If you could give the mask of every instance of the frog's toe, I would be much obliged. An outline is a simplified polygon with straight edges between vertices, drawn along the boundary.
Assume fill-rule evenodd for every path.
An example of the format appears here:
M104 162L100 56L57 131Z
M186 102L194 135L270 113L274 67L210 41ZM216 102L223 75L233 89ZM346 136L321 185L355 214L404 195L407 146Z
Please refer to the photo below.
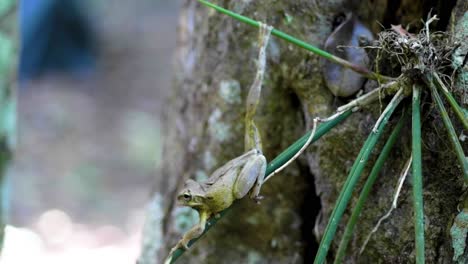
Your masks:
M173 251L177 250L178 249L188 250L189 249L188 244L189 241L187 241L183 239L181 240L180 240L174 248Z
M264 198L264 196L256 195L258 196L254 196L252 199L258 204L262 203L261 202Z
M185 251L189 250L188 242L190 241L181 241L181 243L180 247L185 250L187 250Z

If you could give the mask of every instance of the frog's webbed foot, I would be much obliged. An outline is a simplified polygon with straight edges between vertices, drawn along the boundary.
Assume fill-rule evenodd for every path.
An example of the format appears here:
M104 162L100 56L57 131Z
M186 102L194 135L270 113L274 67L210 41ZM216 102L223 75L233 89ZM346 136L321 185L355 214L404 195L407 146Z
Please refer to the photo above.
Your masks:
M172 260L173 255L176 250L181 249L187 251L189 248L188 244L191 240L200 237L203 232L205 228L206 221L206 217L205 219L202 213L201 215L201 222L193 227L193 228L183 235L182 239L171 249L167 258L165 259L164 264L170 264Z
M186 238L186 235L184 235L184 236L170 251L167 258L165 259L164 264L170 264L172 261L172 257L175 251L179 249L187 250L189 249L188 244L188 243L190 240L191 239L187 240Z

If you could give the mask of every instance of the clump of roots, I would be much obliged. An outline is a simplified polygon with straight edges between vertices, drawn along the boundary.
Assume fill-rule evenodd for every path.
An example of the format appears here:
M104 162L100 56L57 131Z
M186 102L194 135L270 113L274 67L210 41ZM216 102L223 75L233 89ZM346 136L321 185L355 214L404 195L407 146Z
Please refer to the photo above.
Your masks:
M440 31L430 32L429 26L432 22L437 20L436 15L428 20L418 34L412 34L405 30L401 25L395 26L388 30L381 32L373 48L377 49L377 60L380 65L383 58L392 62L396 62L400 67L401 73L409 73L412 71L423 73L428 71L433 72L443 72L450 68L451 63L451 56L456 47L450 43L449 34Z

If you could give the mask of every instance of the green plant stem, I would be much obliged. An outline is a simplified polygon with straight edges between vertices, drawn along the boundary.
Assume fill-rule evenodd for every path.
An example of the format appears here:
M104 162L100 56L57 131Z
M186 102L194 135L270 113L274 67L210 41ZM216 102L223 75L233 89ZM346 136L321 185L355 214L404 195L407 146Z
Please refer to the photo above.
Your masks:
M268 164L266 171L266 175L268 175L285 163L295 155L302 147L307 141L312 131L308 132L289 147L281 153ZM351 110L344 113L338 117L334 119L319 125L312 140L312 143L316 141L338 124L340 123L352 114Z
M412 164L413 190L414 221L415 230L416 252L416 263L421 264L425 263L425 259L424 254L425 250L424 231L424 219L423 196L422 173L421 141L421 130L420 107L420 94L421 88L415 85L413 87L412 112L412 152L413 160Z
M366 182L361 192L358 200L350 218L345 229L343 236L338 249L334 263L338 264L343 263L343 259L345 255L348 244L352 236L354 228L362 210L364 204L384 164L388 157L390 152L399 136L405 120L407 119L405 113L401 118L389 137L374 165Z
M453 96L444 84L436 72L432 73L433 77L434 77L439 88L442 92L451 106L457 116L461 122L465 130L468 130L468 120L462 109L457 102Z
M468 162L463 151L463 149L458 139L457 135L448 115L441 98L438 92L431 79L426 80L429 84L431 90L432 96L441 114L443 122L447 130L449 136L450 142L451 142L460 164L463 172L465 182L468 184Z
M268 175L280 167L295 155L302 147L307 141L312 131L309 131L284 151L280 154L268 164L265 175ZM352 114L352 111L350 110L327 122L320 124L316 131L314 136L311 142L315 142L337 125L343 121ZM199 237L190 241L187 246L191 247L199 239L225 215L229 210L233 206L219 213L219 217L213 217L208 220L204 230L203 234ZM178 249L172 254L172 258L170 263L174 263L186 250ZM239 202L236 202L232 205L234 206Z
M345 105L341 106L337 109L338 112L345 111L356 107L360 108L368 105L380 99L380 100L390 95L394 95L399 89L402 84L398 81L391 81L382 85L368 93L361 96L357 98Z
M317 253L314 263L316 264L320 264L324 263L331 243L336 232L337 227L342 216L350 199L355 186L359 179L375 146L383 132L384 128L395 109L404 97L403 90L402 87L396 94L392 100L388 105L377 122L374 128L368 137L357 158L354 163L349 175L337 200L336 204L326 228Z
M346 68L348 68L370 79L382 81L392 80L393 78L375 73L361 66L357 65L345 60L305 42L283 32L273 28L271 34L297 46L313 53L338 64ZM208 1L202 0L197 0L202 4L209 7L214 9L221 13L225 14L239 21L254 27L260 27L260 22L254 20L231 11L223 8L219 6Z

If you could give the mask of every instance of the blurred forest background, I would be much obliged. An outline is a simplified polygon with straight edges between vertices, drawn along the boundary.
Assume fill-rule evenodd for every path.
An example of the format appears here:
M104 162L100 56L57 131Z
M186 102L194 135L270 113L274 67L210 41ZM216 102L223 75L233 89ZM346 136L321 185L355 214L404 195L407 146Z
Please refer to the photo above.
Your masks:
M22 81L18 91L18 144L8 184L11 191L11 213L1 263L134 263L140 251L140 234L144 219L144 207L150 196L161 151L159 119L161 110L160 105L171 89L172 56L176 43L176 32L178 1L168 0L142 0L130 1L119 0L111 2L101 1L87 1L85 13L96 36L96 59L86 71L47 71ZM21 61L33 58L28 56Z

